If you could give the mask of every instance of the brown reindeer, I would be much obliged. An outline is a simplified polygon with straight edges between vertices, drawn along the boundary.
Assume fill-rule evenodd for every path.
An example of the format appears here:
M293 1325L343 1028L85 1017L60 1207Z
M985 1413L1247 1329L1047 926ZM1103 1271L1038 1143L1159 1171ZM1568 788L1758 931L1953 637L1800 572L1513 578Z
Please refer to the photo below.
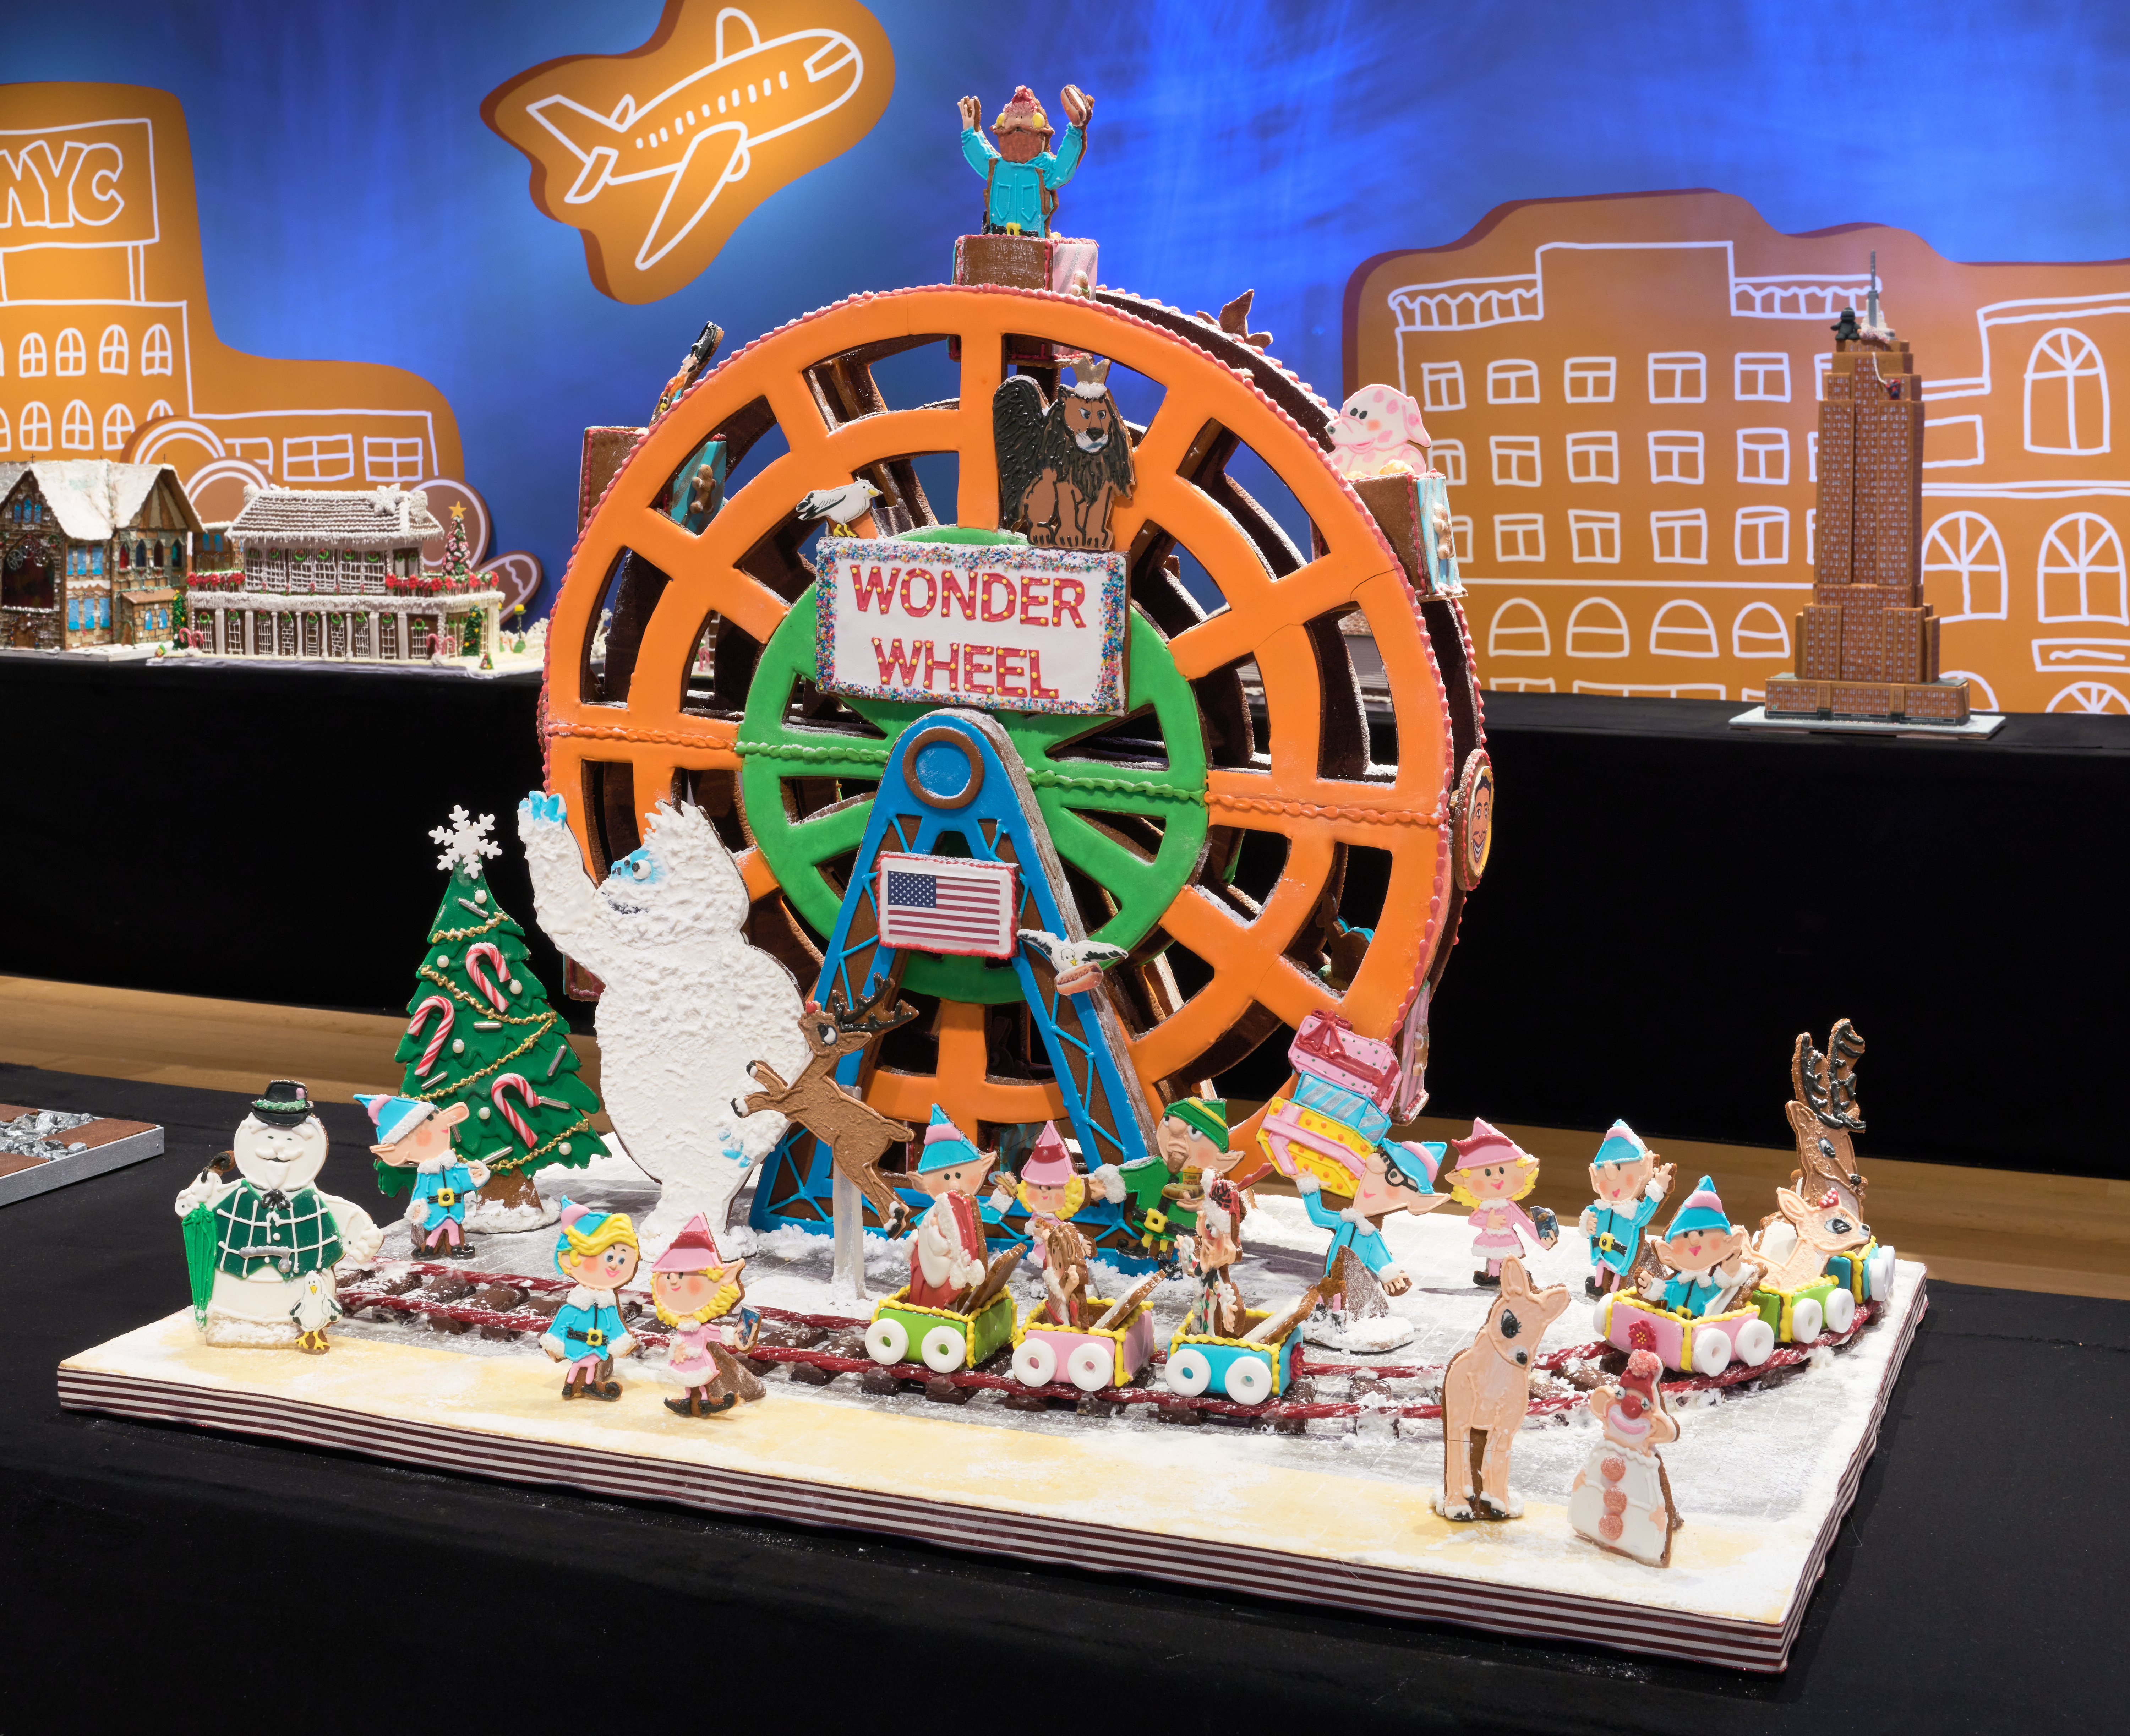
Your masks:
M1445 1372L1442 1390L1445 1453L1444 1486L1434 1509L1448 1520L1521 1517L1523 1504L1508 1490L1511 1449L1529 1408L1529 1377L1538 1343L1546 1328L1569 1305L1571 1294L1564 1284L1534 1290L1520 1260L1512 1256L1502 1264L1501 1288L1474 1341L1453 1356Z
M832 1077L842 1058L863 1050L881 1035L916 1016L915 1007L894 998L898 988L891 979L883 979L869 998L852 1011L838 989L825 1010L810 998L798 1022L811 1054L803 1073L789 1084L765 1061L750 1062L747 1071L764 1089L751 1094L738 1106L747 1115L772 1109L806 1130L829 1148L837 1169L856 1184L875 1208L886 1235L900 1235L911 1212L879 1168L880 1160L890 1145L915 1139L915 1129L876 1110Z

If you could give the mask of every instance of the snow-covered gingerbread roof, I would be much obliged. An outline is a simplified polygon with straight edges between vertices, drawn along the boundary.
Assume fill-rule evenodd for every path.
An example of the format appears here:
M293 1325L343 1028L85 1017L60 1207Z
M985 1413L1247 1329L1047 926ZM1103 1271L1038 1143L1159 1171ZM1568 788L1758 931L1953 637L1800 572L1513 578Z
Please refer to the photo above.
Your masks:
M229 528L240 549L325 549L405 548L443 535L443 527L429 511L426 494L382 485L371 491L299 490L270 485L246 489L246 504Z
M40 491L67 538L79 542L103 542L122 528L131 529L160 477L168 475L175 485L176 472L166 465L125 463L106 460L69 460L0 463L0 499L11 493L26 471L32 474ZM170 490L185 520L182 525L170 527L197 532L203 528L180 485Z

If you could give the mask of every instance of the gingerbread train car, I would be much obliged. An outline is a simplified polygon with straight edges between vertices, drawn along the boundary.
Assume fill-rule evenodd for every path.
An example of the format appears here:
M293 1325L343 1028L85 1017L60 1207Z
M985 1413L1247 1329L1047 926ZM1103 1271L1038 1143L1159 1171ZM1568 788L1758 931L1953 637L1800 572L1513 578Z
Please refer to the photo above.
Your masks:
M1152 1359L1157 1342L1150 1308L1142 1301L1131 1309L1120 1324L1109 1328L1095 1324L1082 1329L1060 1327L1049 1318L1042 1303L1030 1310L1016 1332L1011 1368L1015 1378L1027 1386L1044 1386L1063 1380L1088 1394L1127 1384ZM1106 1316L1114 1303L1102 1298L1089 1297L1086 1305L1097 1322Z
M908 1303L906 1285L876 1305L865 1335L866 1349L875 1361L886 1365L919 1361L934 1373L944 1375L976 1367L1010 1342L1014 1334L1015 1309L1012 1296L1001 1288L970 1313Z

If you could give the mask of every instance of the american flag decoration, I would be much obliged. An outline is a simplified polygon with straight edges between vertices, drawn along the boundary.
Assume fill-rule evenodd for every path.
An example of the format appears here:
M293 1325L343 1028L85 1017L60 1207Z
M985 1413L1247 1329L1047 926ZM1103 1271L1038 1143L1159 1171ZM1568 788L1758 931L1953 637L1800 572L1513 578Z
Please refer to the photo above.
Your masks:
M977 861L963 858L884 852L877 857L876 898L881 945L933 953L1009 959L1015 953L1016 873L1012 863Z

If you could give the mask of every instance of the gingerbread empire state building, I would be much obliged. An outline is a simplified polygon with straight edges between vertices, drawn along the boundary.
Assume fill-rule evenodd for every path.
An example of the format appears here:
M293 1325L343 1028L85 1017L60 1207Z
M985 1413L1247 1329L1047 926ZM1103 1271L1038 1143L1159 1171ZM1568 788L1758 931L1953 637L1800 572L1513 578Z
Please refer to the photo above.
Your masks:
M1822 716L1854 721L1960 725L1970 717L1969 684L1939 678L1939 624L1921 595L1921 473L1925 413L1908 345L1881 321L1874 254L1866 318L1860 327L1853 309L1843 310L1819 414L1814 599L1797 618L1795 673L1770 679L1765 704L1768 716Z

